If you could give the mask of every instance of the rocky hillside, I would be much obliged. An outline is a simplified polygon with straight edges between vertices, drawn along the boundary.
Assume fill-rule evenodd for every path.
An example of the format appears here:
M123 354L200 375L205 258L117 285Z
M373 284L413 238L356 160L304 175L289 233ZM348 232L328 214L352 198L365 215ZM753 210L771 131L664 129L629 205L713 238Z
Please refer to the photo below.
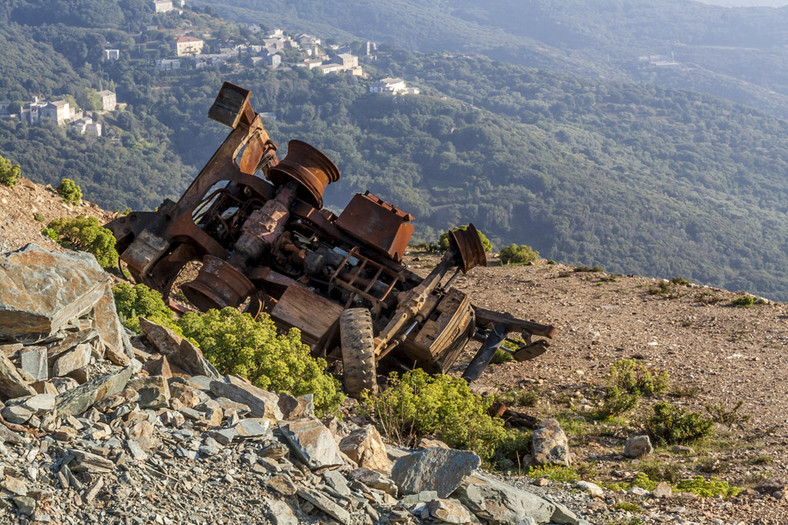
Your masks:
M146 335L129 341L107 311L106 274L74 271L67 261L77 260L91 268L90 257L65 254L50 266L42 284L61 278L58 308L51 309L43 326L37 315L34 335L14 328L15 343L2 344L0 391L4 401L0 431L0 522L61 523L69 517L81 522L124 523L129 516L154 523L494 523L787 523L786 421L781 409L788 399L783 377L788 343L788 307L763 300L743 309L731 305L741 294L679 282L673 283L542 262L532 266L476 268L457 283L477 304L559 327L559 333L548 352L533 361L493 364L473 387L482 395L496 395L505 406L500 410L512 425L550 430L553 417L563 430L554 429L566 470L542 469L537 477L518 476L525 465L512 465L507 475L482 473L475 454L439 448L408 450L385 440L347 404L343 420L313 418L310 399L267 393L231 377L219 377L196 349L160 327L143 323ZM38 232L44 221L84 213L106 218L98 207L64 205L52 191L24 181L13 188L0 187L0 230L6 251L30 242L48 243ZM594 416L610 367L624 358L669 375L670 387L619 416L602 420ZM647 416L658 401L717 419L708 438L689 443L653 447L642 440ZM726 492L726 497L699 497L680 480L715 477L743 490ZM15 269L6 255L0 267L6 279L3 291L24 283L36 291L30 259ZM430 271L435 256L413 253L409 262L416 271ZM92 292L68 295L76 275L88 276L81 286ZM654 485L633 483L642 472Z

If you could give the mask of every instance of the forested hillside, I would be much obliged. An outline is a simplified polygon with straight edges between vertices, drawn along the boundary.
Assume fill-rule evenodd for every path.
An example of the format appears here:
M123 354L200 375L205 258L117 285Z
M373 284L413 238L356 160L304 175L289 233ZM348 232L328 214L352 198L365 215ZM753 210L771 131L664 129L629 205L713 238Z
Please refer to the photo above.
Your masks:
M725 8L684 0L632 0L625 2L614 0L571 0L559 2L548 0L493 0L482 3L468 0L398 0L378 1L356 0L194 0L199 4L212 6L236 21L252 21L333 35L341 39L355 38L379 41L414 51L443 51L482 53L493 58L521 65L575 73L588 77L655 83L666 86L705 92L758 108L784 118L788 117L788 8ZM650 56L662 56L676 61L676 66L655 65Z
M85 104L91 89L110 86L129 107L102 117L110 132L100 139L76 136L59 127L0 120L0 154L22 165L26 177L55 184L64 176L79 182L88 198L112 209L156 207L164 197L177 197L228 131L205 116L224 79L252 89L254 109L277 115L265 123L284 156L288 139L304 139L326 152L340 167L343 179L326 190L327 205L341 209L354 191L370 190L417 216L417 238L432 241L445 228L473 221L499 246L513 242L530 244L544 256L564 262L603 266L610 271L689 279L786 300L788 237L787 122L710 96L647 85L591 79L468 56L414 53L385 47L364 67L373 77L400 76L422 89L422 95L394 97L368 93L371 80L299 68L278 70L244 67L242 62L214 67L161 72L153 61L168 52L164 43L187 19L189 26L223 33L216 43L254 37L201 11L187 11L179 18L120 10L128 18L101 29L102 17L114 17L113 0L95 0L100 19L88 17L77 26L27 24L20 6L43 5L15 0L16 10L6 10L7 23L1 26L0 62L21 71L40 69L42 74L11 78L0 90L0 100L21 100L34 94L66 94ZM94 60L95 51L111 44L126 50L120 61ZM5 47L34 50L26 62L23 55ZM135 33L118 27L132 25Z

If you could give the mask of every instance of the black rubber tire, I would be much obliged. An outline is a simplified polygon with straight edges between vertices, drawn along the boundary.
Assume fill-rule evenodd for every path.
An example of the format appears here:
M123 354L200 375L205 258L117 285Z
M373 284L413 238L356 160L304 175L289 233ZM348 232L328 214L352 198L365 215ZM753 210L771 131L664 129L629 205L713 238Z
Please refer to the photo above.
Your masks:
M376 365L374 353L374 330L370 310L363 308L351 308L343 311L340 318L341 346L343 365L343 376L346 393L353 397L356 397L365 390L375 393L377 390Z

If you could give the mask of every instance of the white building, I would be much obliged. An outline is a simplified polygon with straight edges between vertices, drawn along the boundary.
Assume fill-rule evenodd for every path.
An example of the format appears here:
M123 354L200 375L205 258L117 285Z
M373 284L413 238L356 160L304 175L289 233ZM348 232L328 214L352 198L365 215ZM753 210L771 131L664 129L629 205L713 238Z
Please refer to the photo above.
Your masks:
M61 100L48 103L40 111L40 119L47 119L59 126L64 124L66 120L70 119L72 116L72 109L67 101Z
M156 69L167 71L172 70L179 70L181 67L181 60L177 59L156 59Z
M184 36L177 39L176 44L176 56L194 56L201 55L204 44L204 40L191 36Z
M114 111L117 105L116 96L114 92L108 90L104 90L97 93L101 99L102 105L103 110L108 111Z
M370 86L369 91L372 93L382 93L396 95L419 94L420 90L417 88L408 88L405 81L399 78L384 78Z
M84 117L70 124L71 128L76 130L81 135L88 134L97 137L102 137L102 124L98 122L94 122L92 118Z
M104 50L105 58L106 60L110 61L114 61L119 60L120 56L120 52L119 49L106 49Z
M155 13L165 13L173 10L174 9L172 0L153 0L152 5L153 3L153 8Z

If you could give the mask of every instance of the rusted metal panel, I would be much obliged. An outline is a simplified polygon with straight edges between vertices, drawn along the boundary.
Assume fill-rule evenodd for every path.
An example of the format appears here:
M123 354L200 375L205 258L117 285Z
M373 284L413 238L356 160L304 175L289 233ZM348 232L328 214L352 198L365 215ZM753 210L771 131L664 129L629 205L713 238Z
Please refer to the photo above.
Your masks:
M398 262L402 259L414 229L410 221L414 219L410 214L403 212L392 205L368 193L355 195L336 220L337 227L363 242L385 253Z
M292 285L284 292L270 313L272 318L280 325L298 328L302 333L302 339L306 344L313 346L324 340L341 315L343 307L317 294L297 285Z

